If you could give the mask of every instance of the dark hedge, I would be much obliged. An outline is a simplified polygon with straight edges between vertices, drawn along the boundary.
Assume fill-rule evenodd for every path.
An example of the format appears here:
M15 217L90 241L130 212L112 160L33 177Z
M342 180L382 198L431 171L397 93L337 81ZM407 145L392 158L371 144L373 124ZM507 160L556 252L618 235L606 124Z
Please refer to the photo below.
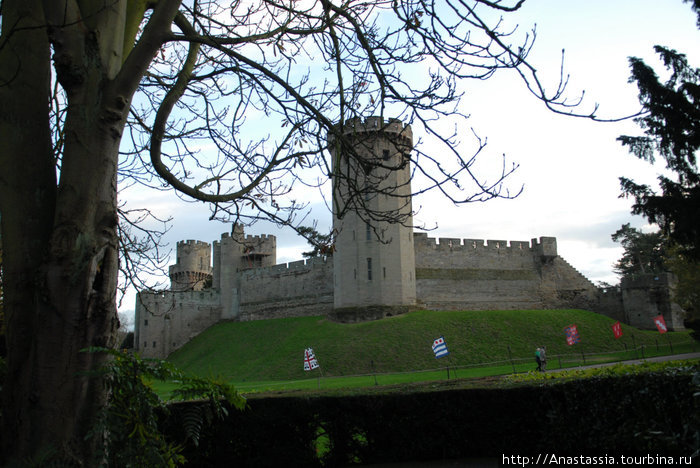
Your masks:
M510 454L531 455L539 453L555 453L562 456L677 455L688 456L697 450L699 404L694 394L698 389L691 373L667 373L595 378L539 387L529 386L505 389L470 389L415 393L333 397L323 396L259 398L249 400L249 408L242 412L231 410L226 420L213 422L202 429L198 446L187 442L183 453L191 466L202 467L234 466L277 467L342 466L357 463L372 463L501 456ZM164 431L175 440L186 440L181 414L189 404L171 405L170 415L163 422Z

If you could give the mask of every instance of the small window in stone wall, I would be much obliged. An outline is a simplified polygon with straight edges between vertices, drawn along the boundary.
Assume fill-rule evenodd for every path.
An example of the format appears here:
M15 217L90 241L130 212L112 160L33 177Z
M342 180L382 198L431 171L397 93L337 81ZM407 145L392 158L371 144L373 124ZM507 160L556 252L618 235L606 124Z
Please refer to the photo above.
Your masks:
M156 341L153 341L153 346L155 349L156 345Z
M148 321L146 318L144 321L144 326L148 326Z
M357 279L357 274L356 269L353 269L353 275L354 279Z
M369 223L366 223L366 239L367 241L371 240L371 227Z
M383 267L383 278L386 278L386 269L387 268Z
M367 279L371 281L372 279L372 258L367 258Z
M382 153L383 160L387 161L390 157L390 153L389 150L384 149Z
M147 343L145 340L144 344L144 348L147 348Z

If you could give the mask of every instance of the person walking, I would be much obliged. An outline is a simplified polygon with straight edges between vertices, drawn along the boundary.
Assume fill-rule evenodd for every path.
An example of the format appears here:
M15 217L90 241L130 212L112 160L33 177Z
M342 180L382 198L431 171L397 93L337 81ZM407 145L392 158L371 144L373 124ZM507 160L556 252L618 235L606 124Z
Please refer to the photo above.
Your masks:
M541 348L537 347L535 353L535 358L537 365L536 370L538 371L542 371L541 362Z
M543 345L540 349L540 363L541 361L540 369L542 372L546 371L547 360L546 355L546 346Z

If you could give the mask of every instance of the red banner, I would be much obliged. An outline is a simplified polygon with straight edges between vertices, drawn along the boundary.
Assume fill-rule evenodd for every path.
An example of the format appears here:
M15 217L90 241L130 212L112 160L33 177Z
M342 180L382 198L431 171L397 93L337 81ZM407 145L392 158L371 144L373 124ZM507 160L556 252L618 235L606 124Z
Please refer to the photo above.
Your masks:
M622 331L620 322L619 321L612 325L612 327L615 339L617 339L621 337L623 333Z
M668 331L663 315L659 315L653 318L654 322L660 334L664 334Z

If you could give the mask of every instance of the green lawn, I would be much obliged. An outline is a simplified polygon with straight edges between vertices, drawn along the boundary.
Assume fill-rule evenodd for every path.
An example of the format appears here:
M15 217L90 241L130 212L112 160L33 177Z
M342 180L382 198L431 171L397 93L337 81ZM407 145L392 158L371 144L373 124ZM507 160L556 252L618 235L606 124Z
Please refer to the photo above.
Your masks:
M611 326L614 321L601 315L581 310L542 310L538 311L422 311L376 321L353 324L339 324L320 317L291 318L261 321L221 323L207 330L169 357L169 361L185 371L200 376L221 377L236 384L242 392L294 388L318 388L327 388L350 386L374 386L375 374L379 385L447 378L446 365L456 369L459 378L510 373L534 369L534 348L539 345L547 345L550 367L579 365L584 357L588 363L641 357L642 345L646 358L655 353L670 355L669 338L676 353L693 351L688 332L677 332L661 335L655 331L643 331L623 325L623 338L614 339ZM312 346L321 366L321 371L303 372L303 350ZM436 360L431 349L432 341L440 335L445 337L450 353L449 357ZM578 326L581 342L573 346L566 346L563 328L574 323Z

